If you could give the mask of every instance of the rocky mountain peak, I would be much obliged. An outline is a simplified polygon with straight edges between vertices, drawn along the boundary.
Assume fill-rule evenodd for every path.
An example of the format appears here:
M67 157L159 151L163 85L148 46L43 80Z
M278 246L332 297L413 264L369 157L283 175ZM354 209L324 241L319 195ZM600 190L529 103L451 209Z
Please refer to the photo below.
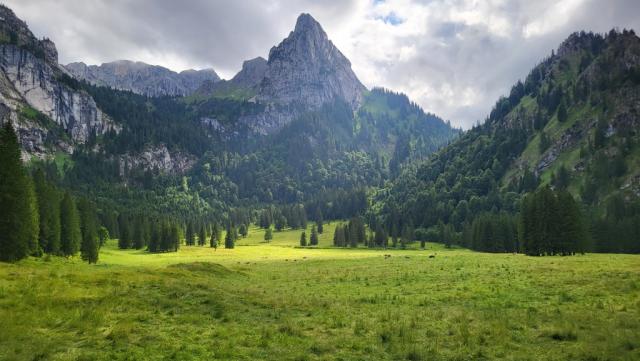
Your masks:
M319 23L310 14L301 14L298 18L294 31L278 45L272 48L269 55L267 71L261 85L259 96L260 101L302 105L312 109L317 108L326 103L339 99L346 101L355 110L360 105L363 93L366 89L358 79L351 68L351 63L334 45L329 39Z

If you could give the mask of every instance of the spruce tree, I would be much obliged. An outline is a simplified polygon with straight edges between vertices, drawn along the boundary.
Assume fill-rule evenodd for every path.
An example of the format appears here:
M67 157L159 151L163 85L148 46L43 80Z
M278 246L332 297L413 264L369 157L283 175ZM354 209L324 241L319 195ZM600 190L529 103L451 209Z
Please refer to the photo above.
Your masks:
M313 246L317 246L318 244L318 235L317 230L315 225L313 225L311 230L310 241L310 245Z
M216 224L214 224L212 228L210 239L209 243L211 248L213 248L217 249L218 244L219 240L219 236L218 225Z
M300 241L300 246L305 247L307 246L306 234L307 233L303 231L301 234Z
M121 213L118 217L118 226L119 230L118 247L121 249L126 249L131 248L132 242L131 226L129 220L129 216Z
M200 246L204 246L206 243L206 233L205 226L203 225L201 225L198 235L198 245Z
M268 242L272 240L273 238L272 230L270 227L266 229L264 237L264 240Z
M10 262L19 260L38 250L39 220L37 202L32 183L21 163L19 142L16 134L10 122L7 122L0 132L0 260Z
M77 208L73 198L69 192L65 192L61 204L60 218L61 220L61 251L64 256L74 256L79 250L82 237L80 227L80 222Z
M333 242L334 246L339 247L343 246L342 245L341 241L342 233L341 227L340 225L336 225L336 227L334 231Z
M235 231L233 226L230 223L227 227L225 238L225 248L229 249L233 249L235 245L235 241L234 234Z
M39 244L43 251L50 254L58 254L60 251L60 202L58 193L54 186L46 180L44 172L42 168L38 168L34 175L34 183L39 211Z
M78 203L78 212L80 220L81 238L81 244L80 248L81 252L81 258L89 263L98 263L99 244L97 230L97 218L95 206L86 199L85 198L81 198Z
M145 224L142 216L139 216L135 219L133 228L132 247L135 249L142 249L145 245Z
M186 244L187 246L191 246L195 245L195 232L194 227L191 221L190 220L187 224L186 233Z
M180 238L180 231L178 225L174 223L174 224L171 225L171 238L172 250L177 252L179 250L181 241Z

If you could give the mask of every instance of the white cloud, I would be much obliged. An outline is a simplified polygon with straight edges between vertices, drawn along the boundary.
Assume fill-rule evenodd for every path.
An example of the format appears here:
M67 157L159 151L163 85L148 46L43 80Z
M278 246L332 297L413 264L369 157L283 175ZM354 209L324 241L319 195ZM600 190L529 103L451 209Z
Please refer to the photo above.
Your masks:
M484 119L499 96L507 93L515 81L525 77L529 70L573 31L586 30L604 32L614 27L640 29L640 3L636 0L389 0L383 1L361 0L280 0L274 1L252 0L225 1L195 0L176 1L172 0L5 0L5 4L26 20L36 35L50 37L57 44L61 62L81 61L98 63L120 59L139 60L179 70L212 66L223 77L230 78L240 69L242 61L257 56L266 57L270 48L289 34L300 12L310 12L323 26L331 39L351 61L354 71L367 86L381 86L406 93L427 110L452 121L453 125L469 127L478 120Z

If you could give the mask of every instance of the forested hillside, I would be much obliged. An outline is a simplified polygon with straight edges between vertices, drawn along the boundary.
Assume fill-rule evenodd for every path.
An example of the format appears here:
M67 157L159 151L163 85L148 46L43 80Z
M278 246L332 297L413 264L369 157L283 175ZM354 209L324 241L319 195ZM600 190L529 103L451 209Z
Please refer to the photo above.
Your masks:
M389 187L378 192L373 211L393 234L409 224L439 238L444 242L474 246L480 237L490 238L488 243L501 238L500 232L514 237L517 230L516 214L521 210L523 195L548 185L557 191L567 191L578 201L591 238L588 250L638 252L640 204L640 157L638 107L640 96L640 40L632 30L620 32L614 30L605 35L586 33L574 33L553 53L532 70L523 82L517 82L508 96L499 100L488 118L427 160L408 169ZM489 219L494 230L483 236L474 233L479 221ZM514 248L491 244L476 247L485 250L510 251Z

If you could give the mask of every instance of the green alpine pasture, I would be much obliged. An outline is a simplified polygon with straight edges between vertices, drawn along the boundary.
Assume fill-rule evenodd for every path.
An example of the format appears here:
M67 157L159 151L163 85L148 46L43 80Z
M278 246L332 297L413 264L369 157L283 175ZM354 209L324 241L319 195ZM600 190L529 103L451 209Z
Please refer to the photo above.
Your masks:
M151 254L141 250L119 250L115 240L103 246L97 266L78 260L55 257L31 258L12 264L0 263L0 360L497 360L640 360L640 256L634 255L591 254L568 257L529 257L517 254L488 254L427 244L427 249L390 250L336 249L330 247L335 224L328 224L320 238L320 248L297 248L301 231L274 232L273 242L263 243L263 231L252 227L248 237L238 241L235 249L184 246L176 253Z

